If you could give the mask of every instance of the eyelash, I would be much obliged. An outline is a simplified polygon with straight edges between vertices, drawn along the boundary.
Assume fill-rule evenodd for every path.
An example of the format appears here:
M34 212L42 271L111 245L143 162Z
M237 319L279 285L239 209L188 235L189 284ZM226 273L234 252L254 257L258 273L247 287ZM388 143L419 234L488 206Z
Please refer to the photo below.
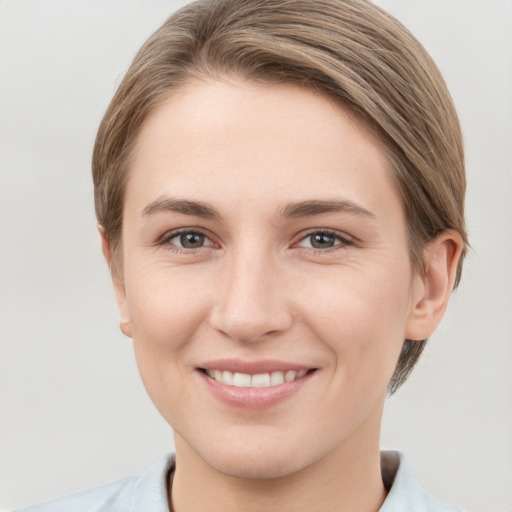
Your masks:
M159 246L167 246L167 249L177 253L193 254L204 248L219 246L205 233L198 229L182 229L164 234L155 244ZM314 229L299 238L298 241L293 243L293 246L300 246L299 244L316 235L331 237L337 242L333 246L325 248L303 247L316 254L324 254L331 251L342 249L355 244L355 240L350 236L342 233L327 229ZM210 242L208 245L203 245L197 248L192 248L180 247L170 242L173 239L185 235L194 235L202 237Z
M205 247L215 246L216 245L210 238L207 234L198 229L182 229L175 231L169 232L165 234L157 241L156 245L161 246L167 246L166 248L174 252L181 253L191 254L196 253L201 249ZM197 235L203 237L211 242L208 245L197 248L188 248L176 246L176 245L171 243L171 240L177 237L183 236L184 235Z
M310 231L304 236L302 236L296 244L305 241L309 238L310 239L315 235L320 235L329 237L333 238L335 242L333 246L326 248L321 249L313 247L308 247L308 249L312 251L316 254L324 254L331 251L342 249L355 244L355 240L350 236L346 234L331 230L327 229L316 229Z

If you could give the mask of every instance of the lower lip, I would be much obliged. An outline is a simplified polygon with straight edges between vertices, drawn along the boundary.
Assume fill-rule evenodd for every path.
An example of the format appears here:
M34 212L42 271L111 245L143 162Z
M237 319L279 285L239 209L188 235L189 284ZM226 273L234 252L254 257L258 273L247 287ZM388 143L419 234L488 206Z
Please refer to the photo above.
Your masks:
M223 384L209 377L203 371L197 370L212 394L220 401L231 406L247 409L262 409L274 406L290 397L301 389L306 383L312 379L316 372L311 372L296 380L276 386L264 387L259 388L251 387L239 387Z

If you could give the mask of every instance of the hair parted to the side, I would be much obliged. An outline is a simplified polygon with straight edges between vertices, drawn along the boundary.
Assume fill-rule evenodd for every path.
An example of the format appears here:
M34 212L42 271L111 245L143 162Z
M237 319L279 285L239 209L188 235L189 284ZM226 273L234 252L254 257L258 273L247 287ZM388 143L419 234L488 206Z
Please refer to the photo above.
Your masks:
M444 230L453 229L462 235L464 246L457 273L456 286L459 282L467 241L464 216L465 176L462 137L457 115L443 78L427 52L401 23L368 0L201 0L185 7L173 15L143 45L121 83L100 125L95 144L92 163L97 217L111 243L115 260L119 261L124 192L131 152L142 124L149 112L171 92L192 79L238 76L261 82L298 84L326 94L357 115L362 122L379 136L388 154L398 189L402 197L408 221L411 262L418 271L423 271L423 247ZM389 388L391 394L406 380L423 350L426 340L412 341L406 340Z

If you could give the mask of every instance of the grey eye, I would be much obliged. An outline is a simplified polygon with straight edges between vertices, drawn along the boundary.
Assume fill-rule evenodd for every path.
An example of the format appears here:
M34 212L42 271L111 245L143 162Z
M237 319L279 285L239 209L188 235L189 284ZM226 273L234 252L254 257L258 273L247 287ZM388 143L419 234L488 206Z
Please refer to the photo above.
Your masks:
M207 236L199 232L189 231L177 233L164 239L164 243L168 243L178 248L187 249L197 249L201 248L205 246L211 245L211 241L209 240Z
M183 248L192 249L203 247L205 243L205 235L198 233L193 232L184 233L180 234L173 238L179 238L179 243Z
M319 250L324 250L342 248L352 245L353 241L352 237L338 232L333 232L329 230L316 230L318 231L313 231L300 240L297 246Z
M309 235L311 247L318 249L330 248L334 246L336 243L337 238L333 234L319 232Z

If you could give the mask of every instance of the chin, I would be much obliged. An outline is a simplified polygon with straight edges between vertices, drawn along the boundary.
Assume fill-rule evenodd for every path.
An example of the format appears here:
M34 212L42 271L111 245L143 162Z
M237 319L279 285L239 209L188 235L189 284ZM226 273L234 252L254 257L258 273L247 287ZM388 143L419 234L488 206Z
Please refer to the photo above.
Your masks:
M231 477L255 480L273 479L282 478L301 470L313 461L308 461L307 452L304 448L304 443L295 443L290 439L286 440L279 436L259 436L255 433L251 436L237 436L223 437L215 440L210 438L208 443L204 443L202 439L196 439L197 443L191 442L181 446L187 451L191 447L199 459L214 471Z
M294 457L287 454L269 454L260 451L258 454L242 453L222 453L219 458L213 456L211 460L205 460L213 469L219 472L232 477L253 480L277 479L290 475L304 468L304 461L297 460L297 453Z

